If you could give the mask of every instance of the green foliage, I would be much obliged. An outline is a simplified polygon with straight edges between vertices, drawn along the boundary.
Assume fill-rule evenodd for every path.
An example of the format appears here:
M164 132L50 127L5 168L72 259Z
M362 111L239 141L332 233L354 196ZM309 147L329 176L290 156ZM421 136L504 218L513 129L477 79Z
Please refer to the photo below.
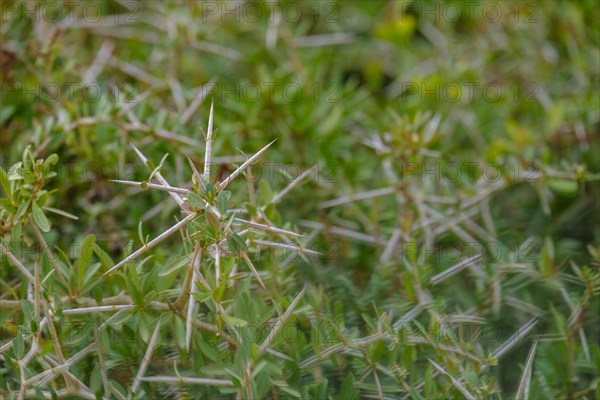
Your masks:
M330 399L388 398L427 399L597 398L600 388L600 202L600 64L598 8L594 1L492 2L461 3L400 1L288 2L92 2L90 6L9 1L2 6L0 145L0 398L133 398ZM36 5L39 13L24 12Z

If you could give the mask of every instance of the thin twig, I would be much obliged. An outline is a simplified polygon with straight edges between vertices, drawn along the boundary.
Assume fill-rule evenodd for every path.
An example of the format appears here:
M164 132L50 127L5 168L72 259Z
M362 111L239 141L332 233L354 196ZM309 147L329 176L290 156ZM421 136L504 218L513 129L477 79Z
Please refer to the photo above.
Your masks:
M428 357L429 362L441 373L449 377L454 387L463 394L467 400L476 400L475 396L474 396L457 380L449 373L444 369Z
M258 353L261 354L265 352L268 348L268 347L275 338L277 334L289 317L307 290L307 286L305 286L292 302L284 313L277 321L275 325L267 337L264 341L259 348Z
M186 321L186 351L188 355L191 347L192 327L192 322L193 314L195 309L196 303L195 299L193 295L197 289L196 282L201 276L199 269L202 262L203 250L199 243L196 243L196 248L194 252L194 259L192 265L193 272L189 298L188 309ZM204 280L203 276L201 280Z
M172 376L148 376L140 379L141 381L161 383L169 383L185 385L204 385L213 386L234 387L233 381L221 379L203 378L182 377Z
M266 290L266 288L258 272L245 252L242 253L242 258L243 258L246 264L251 271L254 276L258 281L262 288Z
M158 341L160 331L161 323L161 318L159 318L156 326L147 348L140 367L131 387L131 392L133 393L137 392L141 383L141 380L145 373L148 367L151 360L154 349Z
M31 274L21 262L21 261L16 258L1 242L0 245L0 249L5 256L12 262L12 264L16 266L30 282L34 282L35 280L34 276Z
M161 191L176 193L187 195L191 192L190 190L183 188L168 186L146 182L139 182L123 180L108 180L111 182L119 183L131 186L137 187L141 187L147 189L153 189Z
M538 340L535 340L532 346L528 356L522 378L516 395L514 400L528 400L529 396L529 392L531 383L531 376L533 367L533 363L535 356Z
M286 187L273 197L271 201L272 204L276 204L280 202L282 198L300 183L301 183L303 179L315 170L316 165L314 165L308 169L298 176L291 182Z
M162 175L159 170L153 175L162 185L167 187L171 187L171 186ZM130 144L142 162L148 167L148 160L138 148L132 144ZM181 197L177 193L173 192L168 192L171 196L177 203L180 207L184 207L184 203Z
M260 150L243 163L243 164L227 177L224 181L219 184L219 189L222 190L226 188L231 181L232 181L240 174L250 165L258 159L277 139L275 139Z
M163 241L174 233L178 231L183 228L196 217L196 214L190 214L173 226L165 231L154 239L130 255L120 262L103 274L105 276L113 272L127 263L145 253L159 243Z

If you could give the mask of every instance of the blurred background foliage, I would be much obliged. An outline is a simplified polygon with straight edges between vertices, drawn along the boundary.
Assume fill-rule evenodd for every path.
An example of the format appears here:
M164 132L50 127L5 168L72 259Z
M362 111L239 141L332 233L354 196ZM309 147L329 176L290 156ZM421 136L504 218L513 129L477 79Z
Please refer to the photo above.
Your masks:
M225 158L213 173L222 179L249 154L278 139L253 171L252 184L231 186L233 206L243 208L247 193L266 199L286 186L295 176L316 164L315 173L277 205L274 221L316 236L309 248L332 250L324 260L293 262L288 270L276 260L265 260L261 267L284 280L271 294L273 298L292 297L309 282L312 311L350 337L363 337L381 329L382 321L395 321L417 306L424 308L414 320L425 329L456 315L470 315L502 329L499 339L460 342L459 348L476 354L476 361L460 353L447 355L443 345L427 342L388 348L380 341L342 362L333 355L307 370L286 366L290 385L300 391L300 382L312 382L313 399L324 393L336 397L348 370L352 370L363 395L380 396L370 372L378 362L393 376L380 373L384 393L391 398L461 398L460 392L427 361L427 356L452 372L477 398L511 398L517 391L531 341L518 343L487 370L481 362L533 316L540 319L534 331L541 336L534 363L530 398L595 398L600 358L598 304L600 134L600 8L596 1L508 1L442 2L374 1L307 2L93 1L86 7L68 2L3 2L2 7L0 162L6 172L30 145L35 158L59 155L47 205L78 216L77 222L55 214L46 241L63 249L91 234L116 261L132 239L138 248L138 222L142 220L144 233L154 237L172 224L177 207L164 193L134 190L108 181L112 179L145 180L148 174L128 145L133 142L155 163L168 154L161 172L172 185L186 186L190 179L186 155L201 165L210 101L214 101L216 136L212 154ZM429 280L458 262L443 255L466 244L502 249L500 259L485 258L476 268L467 269L435 286ZM147 345L114 346L113 367L139 363ZM385 187L390 194L328 207L323 202ZM163 244L152 253L165 264L183 249L176 239ZM3 299L13 298L7 287L18 272L2 259ZM530 242L533 253L527 260L511 263L509 252ZM306 343L296 345L294 359L303 360L312 353ZM445 180L443 172L458 164L461 176ZM198 359L183 369L200 372L207 360Z

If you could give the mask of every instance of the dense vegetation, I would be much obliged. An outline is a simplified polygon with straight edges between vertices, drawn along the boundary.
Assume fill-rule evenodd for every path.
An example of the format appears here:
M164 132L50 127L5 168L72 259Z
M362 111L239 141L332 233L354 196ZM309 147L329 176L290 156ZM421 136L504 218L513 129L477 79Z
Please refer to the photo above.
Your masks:
M530 1L418 2L404 1L274 2L127 1L2 2L0 145L0 398L19 398L446 399L599 399L600 187L600 8L596 1Z

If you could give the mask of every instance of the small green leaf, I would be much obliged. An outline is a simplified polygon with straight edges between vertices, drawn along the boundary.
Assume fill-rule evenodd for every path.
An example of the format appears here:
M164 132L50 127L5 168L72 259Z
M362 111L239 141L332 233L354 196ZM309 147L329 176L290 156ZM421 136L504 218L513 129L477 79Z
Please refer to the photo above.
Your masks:
M235 386L242 388L241 387L241 383L243 380L237 373L229 368L225 367L224 370L226 372L229 374L231 379Z
M550 188L555 192L565 195L571 195L576 194L578 188L578 184L576 180L560 179L548 179L547 183Z
M259 183L259 191L261 195L262 203L267 204L271 203L271 202L273 198L273 193L271 188L269 184L266 180L261 180Z
M205 208L205 201L197 194L193 193L189 193L187 196L187 200L190 205L194 208L200 210Z
M94 254L94 246L96 239L94 235L90 234L85 237L79 246L78 256L75 262L74 267L76 272L77 282L77 288L80 289L83 287L85 274L92 259L92 255Z
M233 233L231 237L232 238L234 243L235 243L236 250L241 250L245 251L249 248L248 247L245 241L242 237L235 233Z
M33 334L36 334L38 330L38 326L36 321L35 320L31 320L30 323L30 329Z
M156 173L160 171L162 167L164 162L168 156L169 155L168 153L164 155L159 164L157 167L153 169L151 173L149 179L148 177L148 182L150 182Z
M38 227L44 232L49 232L51 226L50 223L44 214L42 210L35 201L33 201L32 206L32 208L33 218Z
M0 166L0 183L2 186L6 195L11 202L13 202L13 199L9 180L7 175L5 171Z
M49 172L46 169L51 166L56 164L58 162L59 158L57 154L51 154L44 162L44 164L45 172Z
M13 105L4 105L0 110L0 124L3 124L13 115L17 108Z
M133 301L133 303L142 307L143 307L144 303L144 297L137 286L130 277L130 279L126 279L126 283L128 288L129 293Z
M199 303L202 303L209 299L211 296L211 294L209 293L194 292L193 295L194 299Z
M74 220L78 220L79 218L76 216L65 211L58 209L50 207L44 206L43 209L44 210L63 216Z
M298 398L302 398L302 394L299 392L289 387L285 386L279 386L279 389L293 397Z
M97 365L93 370L90 377L90 389L93 393L100 392L102 389L102 376L101 372L102 372L101 368Z
M257 398L262 399L267 395L271 386L271 378L268 370L263 370L256 374L254 381L256 382Z
M208 359L214 362L216 361L219 355L218 351L211 344L204 340L198 340L196 343L198 344L201 351ZM224 371L228 372L226 367Z
M215 189L215 188L213 184L209 182L207 182L206 185L206 194L210 201L211 199L212 201Z
M18 359L21 359L25 354L25 348L24 339L21 331L20 328L17 334L17 335L13 341L13 348L15 355Z
M228 202L231 196L231 192L227 190L224 190L219 193L216 198L216 204L217 208L221 214L224 214L228 209Z
M257 215L257 207L249 203L245 203L245 206L249 216L253 217Z
M160 272L159 276L162 277L167 276L174 272L178 270L185 265L186 265L190 262L191 256L192 255L185 255L175 259L175 260L168 265Z
M94 243L92 247L96 255L100 261L103 267L107 270L113 267L114 263L112 259L98 244Z
M32 200L30 199L26 200L28 201L21 202L13 219L18 221L18 220L25 215L30 205Z
M224 314L223 317L228 324L238 327L243 327L247 325L249 323L248 322L239 318L234 317Z
M139 239L142 244L142 245L146 245L146 241L144 239L142 225L143 222L141 220L138 224L138 235Z
M207 208L206 216L205 214L207 224L216 232L220 231L219 230L219 222L216 216L208 209Z
M153 321L150 319L148 315L144 313L140 313L140 316L138 324L138 332L140 335L140 337L144 343L148 343L150 338L150 334L151 330L153 330L151 326Z
M110 379L112 380L109 380L109 386L111 387L112 391L118 393L120 398L126 398L127 396L127 391L123 388L121 384L115 380Z
M359 398L360 392L356 389L354 377L350 372L344 380L341 387L340 392L340 398L343 399L353 400Z

